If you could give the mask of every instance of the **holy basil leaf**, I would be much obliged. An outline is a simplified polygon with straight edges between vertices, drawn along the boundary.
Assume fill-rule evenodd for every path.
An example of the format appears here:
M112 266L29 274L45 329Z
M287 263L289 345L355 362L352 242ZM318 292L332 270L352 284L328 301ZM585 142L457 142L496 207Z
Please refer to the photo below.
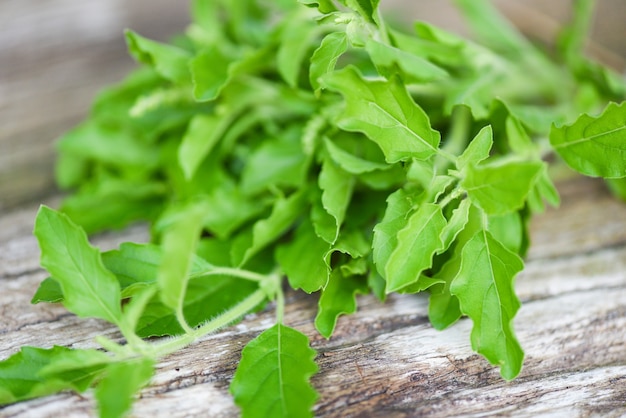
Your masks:
M257 283L232 277L220 275L213 275L194 278L189 281L185 292L182 309L184 318L190 327L195 327L221 314L241 301L258 289ZM137 323L137 334L143 338L178 335L185 332L177 320L175 311L163 304L159 297L154 297L147 304Z
M302 64L305 59L313 41L317 35L320 29L309 13L303 13L301 8L298 12L290 14L284 21L284 26L281 32L281 40L276 57L277 63L277 71L287 83L292 87L296 87L298 83L298 78L302 68Z
M565 160L570 167L579 172L588 176L610 178L620 178L626 176L626 101L620 104L612 103L607 106L602 114L596 117L585 115L580 116L573 124L559 127L553 126L550 135L550 142L559 155Z
M335 269L330 276L327 286L322 290L318 305L318 312L315 319L315 325L320 334L326 338L330 338L335 328L338 317L343 314L352 314L357 310L356 293L365 293L368 288L368 284L362 277L346 274L340 269Z
M259 220L254 224L250 243L238 264L242 265L249 261L252 257L287 231L302 214L307 204L307 198L306 191L302 191L296 192L286 198L282 197L277 199L273 207L272 212L268 218Z
M472 348L484 356L493 364L500 366L501 375L509 381L518 375L521 370L524 354L513 332L513 319L520 305L513 288L513 280L516 274L523 269L523 262L517 255L506 248L487 231L480 231L463 246L460 270L451 285L451 292L459 299L461 311L469 316L474 324L471 335Z
M446 71L431 63L425 59L406 51L382 43L375 40L370 40L366 45L366 49L376 67L381 75L390 78L394 75L399 73L406 83L414 82L419 83L443 79L448 75Z
M323 85L342 94L346 100L345 107L337 122L338 126L345 130L362 132L380 146L388 163L414 158L425 160L436 154L440 140L440 134L431 128L428 116L413 100L402 83L395 78L388 81L375 81L364 79L355 67L351 66L329 74L323 77Z
M289 283L293 289L302 289L308 293L312 293L326 286L329 278L329 268L324 259L330 248L330 244L317 236L310 222L302 222L295 232L293 239L289 242L278 246L275 255L277 262L285 273L288 279Z
M338 60L341 56L348 48L348 41L345 32L332 32L323 38L319 46L314 52L310 60L309 77L310 83L316 93L323 87L320 82L320 78L334 70Z
M190 122L179 148L178 153L179 162L187 179L191 179L195 173L200 164L221 138L231 121L229 118L212 114L207 115L201 114L195 116Z
M232 75L230 71L232 69L231 65L236 59L217 46L211 46L199 53L190 60L189 68L193 84L193 94L195 99L199 101L211 101L216 99L222 90L231 79Z
M131 409L133 398L138 391L143 387L148 384L154 372L154 361L148 358L139 358L132 360L113 363L107 367L105 376L98 384L95 393L101 418L115 418L123 416Z
M474 166L467 167L465 178L461 182L461 187L466 190L468 195L472 202L489 214L497 215L517 210L523 206L527 196L541 171L543 166L542 161L520 161L512 160L493 163L488 165Z
M30 303L35 304L43 302L52 303L57 303L63 301L63 292L59 283L51 277L48 277L40 283L38 288L32 298Z
M202 229L206 205L200 202L179 209L176 213L162 220L163 236L161 245L163 250L162 259L158 270L157 279L161 299L165 305L175 310L182 308L189 272L191 267L196 245Z
M400 189L395 192L390 194L387 199L387 206L383 218L374 228L372 249L373 253L373 260L380 276L386 277L386 266L391 255L398 243L397 235L400 230L404 228L407 223L407 218L412 206L412 202L406 191Z
M247 161L242 173L241 182L241 188L244 193L251 195L277 186L282 187L291 187L296 188L304 182L308 160L304 154L296 132L286 132L284 136L277 138L266 138L260 146L247 156Z
M445 226L441 231L440 237L442 245L438 252L441 253L447 250L452 244L458 235L465 227L468 221L471 205L470 199L464 199L453 211Z
M100 318L119 325L121 318L121 309L120 305L121 295L119 283L114 275L104 267L99 251L90 245L84 231L76 225L65 215L45 206L41 206L36 217L34 233L38 240L41 251L41 264L60 284L63 291L65 307L72 312L81 317L93 317Z
M341 169L353 174L360 174L367 173L378 170L389 170L392 166L383 162L371 161L360 157L351 152L345 150L328 138L324 138L325 147L331 159L341 167Z
M457 168L461 170L470 165L476 165L489 157L491 148L493 144L493 132L492 127L489 125L480 130L478 134L470 141L466 148L458 158L456 164Z
M316 393L309 383L309 378L317 372L318 368L314 361L315 351L309 347L308 337L298 331L281 324L276 324L248 343L242 352L242 356L230 386L230 391L233 395L236 403L241 408L243 417L280 417L291 418L312 416L311 409L317 397Z
M153 41L139 35L133 31L127 30L125 34L130 54L140 62L150 65L163 77L174 82L183 83L190 81L189 64L191 54L183 49L174 46Z
M47 349L24 346L21 351L0 362L0 405L3 405L59 392L68 389L82 392L88 388L91 384L101 373L109 361L109 356L97 350L73 350L68 348L57 346Z
M340 229L344 221L347 209L351 199L355 183L355 178L351 174L344 171L328 156L323 159L321 170L319 175L318 184L322 191L321 200L323 208L335 219L335 230L334 237L331 243L335 242L339 236Z
M431 267L433 255L444 246L440 236L447 223L442 213L441 206L434 204L422 204L409 218L405 227L398 231L396 238L397 244L389 256L385 266L385 277L387 281L387 294L418 282L423 271Z
M317 7L320 12L325 14L335 12L337 9L332 0L298 0L298 2L305 5L309 7Z

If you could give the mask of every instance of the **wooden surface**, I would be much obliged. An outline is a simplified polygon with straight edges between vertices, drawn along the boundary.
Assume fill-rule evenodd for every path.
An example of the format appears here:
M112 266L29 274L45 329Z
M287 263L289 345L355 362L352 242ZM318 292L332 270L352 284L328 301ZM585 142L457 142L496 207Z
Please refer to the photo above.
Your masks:
M528 355L520 378L508 383L501 380L496 369L471 351L469 343L470 320L464 319L443 333L433 330L426 317L427 300L422 296L393 296L383 305L371 297L360 297L358 314L340 319L335 336L327 342L315 332L313 325L317 297L290 293L285 320L311 337L321 371L312 380L321 396L316 408L316 416L335 417L426 417L503 415L518 416L626 416L626 206L612 199L599 181L581 179L558 184L563 195L562 207L538 217L533 223L533 241L526 269L515 282L523 304L516 320L517 334ZM58 195L52 183L53 139L85 115L94 93L102 86L121 78L134 64L126 55L121 30L129 26L148 36L163 39L186 25L186 3L163 0L90 0L3 0L0 4L0 290L0 359L8 357L23 345L92 347L96 334L119 338L115 330L98 320L79 320L57 305L29 305L29 301L39 282L47 275L38 268L38 250L31 231L38 203L58 204ZM243 345L272 323L274 313L270 309L162 360L151 386L144 390L133 411L133 416L176 417L202 416L229 417L238 414L227 390ZM62 394L0 408L0 417L93 417L93 395ZM439 0L411 2L415 15L426 19L424 6L437 22L453 26L459 24ZM140 226L120 233L97 236L95 242L106 250L125 240L146 241L148 233ZM499 4L523 24L522 13L535 13L526 6L549 2L500 0ZM544 6L539 16L540 29L548 34L563 15L563 10ZM607 12L621 22L611 33L624 36L624 0L602 0L600 5L615 5ZM624 53L611 46L611 37L599 37L599 43L620 60ZM382 1L392 7L401 1Z

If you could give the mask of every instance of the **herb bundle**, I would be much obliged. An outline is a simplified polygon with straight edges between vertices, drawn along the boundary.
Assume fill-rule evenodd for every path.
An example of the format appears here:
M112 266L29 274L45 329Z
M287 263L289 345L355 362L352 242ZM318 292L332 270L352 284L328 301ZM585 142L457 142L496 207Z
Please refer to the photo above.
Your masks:
M319 295L316 329L330 339L339 316L356 311L356 295L371 292L383 301L388 293L429 292L429 316L434 328L445 329L465 314L472 320L471 347L499 368L504 379L513 379L521 370L524 355L511 324L520 304L512 287L529 244L528 220L548 204L557 206L560 200L549 174L547 161L561 160L584 175L608 178L612 189L626 198L626 81L583 55L592 1L576 1L574 18L549 54L529 41L499 16L487 0L456 0L476 36L468 40L421 21L408 30L393 27L380 14L377 0L193 0L193 24L169 44L155 42L130 31L125 34L131 55L143 65L120 84L100 93L87 120L61 138L56 176L60 187L73 190L58 211L43 206L38 213L34 232L41 248L41 264L48 272L32 302L60 302L75 315L102 319L118 326L124 343L98 338L102 350L27 347L0 363L0 405L71 389L79 392L94 386L101 417L121 417L131 408L133 396L151 380L157 359L274 302L277 322L245 346L230 389L244 416L309 416L317 396L308 379L318 370L306 335L283 324L284 286ZM152 243L124 243L117 250L102 252L88 244L87 233L123 227L136 220L151 221Z

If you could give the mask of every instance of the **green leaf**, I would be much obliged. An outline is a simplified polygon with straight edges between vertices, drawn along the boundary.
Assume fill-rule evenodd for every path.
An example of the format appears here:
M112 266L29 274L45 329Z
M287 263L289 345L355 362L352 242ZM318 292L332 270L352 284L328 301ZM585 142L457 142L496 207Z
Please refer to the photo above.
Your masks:
M471 205L470 199L464 199L453 211L445 226L442 230L440 236L442 246L438 253L442 253L450 247L458 235L465 227L468 221Z
M343 314L351 314L355 312L357 308L356 295L359 293L366 293L368 288L367 282L361 277L344 274L341 269L335 269L330 276L328 284L321 293L318 305L318 311L315 320L315 325L320 334L326 338L330 338L335 328L339 316Z
M307 195L306 191L299 191L285 198L281 197L276 200L272 212L268 218L257 221L254 225L252 233L252 241L246 250L239 264L243 265L262 249L284 234L288 229L292 227L297 218L301 216L307 204Z
M324 259L330 248L330 244L317 236L310 222L302 222L296 231L292 240L278 247L275 254L276 260L287 277L290 285L294 289L302 289L308 293L312 293L326 286L329 278L329 268Z
M455 4L459 7L465 18L481 42L502 53L506 53L514 55L521 54L530 49L530 42L525 38L521 34L508 20L501 15L489 0L455 0Z
M491 148L493 144L493 131L491 126L489 125L483 127L467 146L463 153L458 157L456 165L458 170L462 170L469 165L477 165L481 162L489 157Z
M39 286L32 298L30 303L35 304L43 302L53 303L57 303L63 301L63 293L59 282L55 280L51 277L48 277L42 281Z
M458 274L461 264L461 256L455 251L452 257L447 261L433 278L441 280L441 283L434 284L430 289L429 306L428 314L429 320L435 329L442 330L448 327L457 321L462 315L458 298L450 292L450 285L454 277Z
M195 173L198 167L219 141L231 122L230 118L214 114L199 114L192 118L183 138L178 151L178 157L179 163L187 179L191 179Z
M466 176L461 182L461 187L466 190L472 202L489 214L496 215L514 211L522 208L526 199L543 167L543 163L539 161L520 161L512 160L484 165L467 167Z
M196 55L190 62L189 67L193 84L193 94L195 99L202 102L215 100L219 95L222 90L232 78L231 69L231 64L236 60L229 54L225 53L222 49L217 46L211 46Z
M309 346L308 338L298 331L281 324L276 324L248 343L242 353L242 357L230 386L230 392L234 395L235 403L242 409L242 417L276 417L295 418L312 416L311 409L318 395L310 384L308 379L319 370L314 362L315 352Z
M21 351L0 362L0 406L24 400L48 395L68 389L82 392L88 388L110 361L108 355L96 350L74 350L58 346L48 349L23 346Z
M121 309L120 305L121 295L119 284L114 274L107 270L104 266L98 250L90 245L85 232L72 222L67 216L45 206L41 206L37 215L34 232L41 250L41 264L59 283L63 291L65 307L72 312L81 317L93 317L100 318L119 325L121 317Z
M323 38L319 46L314 52L310 60L309 77L310 83L317 94L322 87L321 78L328 73L332 72L335 68L338 60L348 48L348 40L345 32L332 32Z
M322 191L321 200L323 208L335 219L335 230L334 237L331 243L335 242L339 236L340 229L344 221L347 209L351 199L355 183L355 179L353 175L344 171L329 157L325 157L322 162L321 171L319 175L318 182L319 186Z
M510 251L499 242L487 231L480 231L463 247L460 271L451 284L451 292L459 299L461 311L469 316L474 324L471 335L472 348L487 358L492 364L499 365L501 374L505 379L510 380L517 376L521 370L524 354L513 332L513 318L520 305L514 291L513 282L514 276L523 269L523 262L516 254Z
M180 48L174 46L153 41L141 36L131 30L126 30L125 34L126 40L130 54L138 61L151 66L163 77L174 82L181 83L185 83L190 80L189 61L191 57L190 53Z
M224 239L230 238L231 234L248 221L256 217L266 210L268 204L264 200L258 199L252 199L243 193L241 189L233 179L220 174L212 185L212 189L205 196L209 210L206 212L204 221L207 229L219 238Z
M378 9L378 5L380 0L340 0L345 4L352 9L358 12L364 18L371 23L375 23L377 20L376 14Z
M550 135L550 143L571 168L587 176L610 178L626 177L626 101L620 104L610 103L601 115L594 117L585 114L579 117L573 124L560 127L553 126Z
M402 83L396 79L385 81L375 81L363 79L355 67L350 66L329 74L323 78L324 85L333 90L341 93L346 99L345 107L337 122L339 127L346 130L362 132L380 146L388 163L414 158L425 160L437 153L440 139L439 133L431 128L428 116L413 100Z
M510 251L519 254L523 244L525 231L522 218L519 212L510 212L503 215L493 215L488 217L488 230L497 241Z
M63 136L57 146L58 150L63 153L70 153L76 158L83 158L97 160L118 167L122 166L152 168L157 165L159 156L157 150L149 144L138 140L133 132L102 124L94 120L88 120L75 127ZM122 148L125 152L119 152Z
M124 416L131 408L134 396L141 388L148 384L154 372L154 361L148 358L140 358L133 360L114 363L107 368L105 377L98 384L95 393L98 404L99 413L101 418L115 418Z
M432 204L422 204L409 218L405 227L397 232L397 244L389 256L385 266L385 277L387 281L387 294L418 282L423 271L431 267L434 254L442 248L443 244L440 236L446 224L440 205Z
M179 209L177 212L162 220L164 229L161 246L163 250L162 257L157 276L157 281L160 291L160 297L164 304L174 310L182 309L183 302L196 245L203 227L203 223L206 206L202 201Z
M246 163L242 173L241 184L242 191L247 194L254 194L277 186L284 187L292 187L296 188L302 184L308 167L308 160L304 154L298 136L287 134L277 138L268 138L246 158Z
M195 277L190 279L185 292L182 310L184 318L190 327L196 327L209 320L216 317L243 300L258 289L258 283L233 277L221 275L211 275L204 277ZM137 324L137 334L142 338L178 335L184 332L172 309L162 303L158 296L149 301Z
M407 223L408 215L412 207L412 201L405 190L399 189L388 196L387 201L387 206L383 218L374 228L373 242L372 246L373 250L373 260L379 275L386 278L386 266L391 255L398 243L397 235L400 230L404 228Z
M331 13L337 10L332 0L298 0L298 2L305 5L309 7L316 7L322 13L326 14Z
M61 205L60 211L69 216L75 223L79 225L88 233L98 232L107 229L114 229L126 226L131 222L139 220L154 220L163 207L163 197L166 192L166 188L164 184L157 182L136 179L101 177L83 185L80 191L65 198Z
M392 166L383 162L371 161L355 155L354 154L343 149L333 141L327 138L324 138L324 143L330 157L342 169L351 174L360 174L367 173L378 170L386 170L391 168Z
M301 71L303 62L308 56L307 54L320 29L309 13L302 13L303 9L298 9L298 13L292 14L284 21L284 26L281 31L280 44L276 55L278 72L290 87L296 87L298 83L298 78Z
M390 78L394 75L399 73L406 83L422 83L430 81L440 80L448 76L447 72L441 68L418 56L411 53L382 43L372 39L366 43L366 49L376 67L381 75Z

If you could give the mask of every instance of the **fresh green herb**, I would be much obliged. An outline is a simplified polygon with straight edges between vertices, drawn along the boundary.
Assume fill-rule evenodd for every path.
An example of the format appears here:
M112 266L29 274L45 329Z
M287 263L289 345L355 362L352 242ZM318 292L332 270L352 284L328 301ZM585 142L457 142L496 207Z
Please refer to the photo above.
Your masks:
M574 21L562 33L551 56L521 35L485 0L456 0L476 35L471 41L422 22L407 30L388 25L374 0L267 1L193 0L193 21L186 32L169 44L157 43L128 30L126 37L131 55L144 66L97 98L90 118L59 141L58 184L73 191L58 211L41 207L34 230L42 251L41 264L50 273L33 298L33 302L60 302L75 315L104 319L119 327L124 343L98 338L103 350L42 349L27 347L0 363L0 403L5 404L69 389L83 391L94 385L101 417L118 417L129 411L136 392L150 382L156 360L274 301L277 323L247 344L230 389L244 416L310 416L317 395L308 379L318 370L306 336L284 324L284 282L294 289L320 293L316 329L330 339L339 316L357 310L357 294L372 292L382 300L390 292L430 292L429 318L436 329L445 329L465 314L473 321L472 346L511 380L521 371L524 355L511 324L520 305L512 286L529 244L528 219L549 204L557 207L560 199L547 170L554 152L571 167L585 175L605 177L617 195L626 196L626 81L582 54L592 1L576 1ZM119 249L103 253L89 245L86 233L124 226L139 219L152 222L153 244L124 243ZM143 337L168 335L169 340L146 341Z

